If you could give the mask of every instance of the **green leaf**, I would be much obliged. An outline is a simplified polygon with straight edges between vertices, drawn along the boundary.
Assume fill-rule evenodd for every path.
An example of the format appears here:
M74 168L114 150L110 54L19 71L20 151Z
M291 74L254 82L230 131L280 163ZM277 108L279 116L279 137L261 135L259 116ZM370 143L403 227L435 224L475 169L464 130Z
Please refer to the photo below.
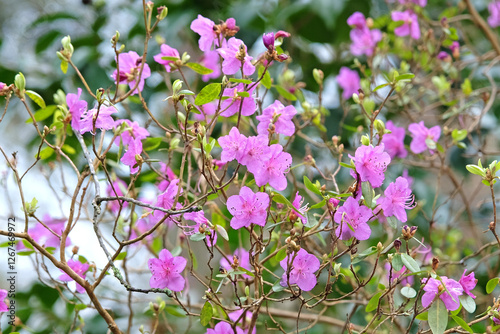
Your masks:
M218 98L221 91L221 84L219 83L213 83L204 87L195 98L195 105L202 105L210 102Z
M279 193L275 192L272 192L272 200L278 203L287 205L288 207L298 212L299 211L297 207L296 209L291 202L289 200Z
M50 157L54 152L54 150L50 147L46 147L40 151L40 156L39 154L40 159L44 160Z
M245 79L231 78L228 80L231 82L247 84L251 84L252 82L252 80Z
M201 233L198 233L194 234L190 236L190 240L195 241L200 241L204 239L205 239L206 235Z
M34 113L34 115L35 121L39 122L44 120L48 118L53 115L53 113L57 110L57 106L55 105L50 105L39 110ZM25 123L32 123L33 121L31 117L27 119Z
M452 132L452 138L456 141L461 141L467 137L467 130L463 129L459 130L458 129L454 129Z
M478 176L486 177L486 173L485 171L482 167L471 164L467 165L466 164L466 169L471 173L475 175L480 175Z
M45 102L41 96L36 92L31 90L26 90L25 92L39 107L43 109L47 107L46 106Z
M190 63L192 62L185 64L185 65L197 73L202 75L206 75L212 73L213 71L214 70L205 67L197 63Z
M115 259L115 261L119 261L124 259L126 257L127 253L128 252L121 252Z
M64 60L62 60L60 66L61 71L65 74L67 73L68 67L68 62Z
M75 154L76 152L76 150L71 146L67 144L64 144L61 148L65 153L70 154Z
M286 258L286 254L287 250L286 247L284 247L276 254L275 259L278 263L279 262L285 259Z
M220 234L222 238L228 241L229 241L229 238L227 232L224 228L224 227L220 225L216 225L216 229L219 234Z
M379 85L373 89L373 92L375 92L380 89L390 85L390 83L387 83Z
M376 253L377 253L377 249L375 246L371 246L371 247L364 251L358 254L353 258L351 263L352 265L356 264L360 262L367 257Z
M34 250L33 246L27 241L24 239L21 240L24 246L28 249Z
M402 293L400 294L407 298L414 298L417 294L417 293L412 287L406 286L407 287L403 287L400 292Z
M365 198L366 205L370 208L372 208L374 191L370 183L371 182L366 181L364 183L363 181L361 185L363 197Z
M34 253L34 251L19 251L18 253L17 251L17 255L22 256L27 256Z
M416 76L412 73L405 73L407 74L403 74L396 76L395 80L398 81L405 80L409 80L415 77Z
M165 307L165 311L170 314L177 317L186 317L186 315L180 311L180 308L178 307L168 305L166 306Z
M417 319L421 321L428 321L428 312L423 312L425 313L422 313L416 316L416 320Z
M149 151L154 150L159 147L162 141L162 138L160 137L151 137L153 138L148 138L144 141L143 146L143 150L145 151Z
M356 167L350 164L348 164L341 162L339 162L340 166L352 169L356 169L354 168Z
M443 302L439 298L433 302L428 312L428 323L430 327L433 334L443 334L446 329L448 321L448 312Z
M237 92L237 95L240 97L245 97L243 98L249 97L250 97L250 96L249 92L245 91L241 91L243 92Z
M287 90L281 86L277 85L275 87L279 94L286 99L291 100L289 101L294 101L297 99L296 96L291 93Z
M487 283L486 288L487 295L488 294L492 293L494 289L495 289L499 282L499 278L498 277L490 279Z
M394 229L396 229L398 226L399 220L394 216L388 216L390 217L386 217L386 219L390 226Z
M173 56L162 56L161 59L163 60L172 61L176 61L180 59L179 57Z
M476 309L476 304L473 298L468 295L464 294L459 296L459 299L461 303L463 308L468 312L470 313L474 313Z
M269 71L266 71L266 72L260 82L261 82L263 86L267 89L270 89L272 86L272 82ZM259 78L262 76L262 72L263 74L265 68L263 66L259 66L258 71L258 76Z
M416 272L420 272L421 270L417 262L409 255L405 253L401 254L402 261L403 263L407 269L414 273Z
M453 315L452 314L452 319L460 326L464 329L468 331L468 332L473 334L474 333L472 329L470 327L464 320L457 316Z
M369 301L366 306L365 311L368 313L373 311L377 309L380 298L383 292L379 292L373 296Z
M304 185L305 185L307 189L316 194L320 196L322 196L322 194L320 190L310 181L308 177L304 175L303 181L304 179Z
M311 206L310 209L315 209L323 207L326 203L326 199L323 199L322 201Z
M87 305L83 304L76 304L75 307L75 309L81 311L79 310L83 310L87 308Z
M255 275L250 271L242 267L238 267L238 270L243 272L252 277L255 277Z
M398 271L402 270L403 264L400 252L396 254L395 253L392 260L392 264L393 270Z
M285 289L281 284L281 279L278 279L274 284L272 288L273 291L275 292L279 292L284 290Z
M211 319L212 319L213 313L213 308L209 301L206 301L201 311L200 318L201 325L206 326L209 324Z

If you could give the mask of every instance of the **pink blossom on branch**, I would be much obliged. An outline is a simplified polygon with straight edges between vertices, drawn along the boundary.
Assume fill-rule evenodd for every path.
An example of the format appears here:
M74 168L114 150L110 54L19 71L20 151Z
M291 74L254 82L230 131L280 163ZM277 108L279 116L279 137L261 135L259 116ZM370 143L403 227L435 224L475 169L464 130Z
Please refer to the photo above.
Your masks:
M375 48L378 42L382 41L382 34L380 30L376 29L370 29L367 25L366 19L363 14L359 12L355 12L348 18L347 23L352 26L354 26L350 33L350 38L352 42L350 47L351 53L355 56L360 56L364 54L369 57L373 55Z
M79 88L78 87L77 94L70 93L66 95L66 103L68 107L70 113L72 117L71 120L71 126L74 131L80 131L81 126L80 124L82 115L86 112L87 108L87 102L83 100L79 100L83 89Z
M385 150L390 156L392 160L397 157L401 158L405 158L408 153L404 145L405 133L405 128L395 126L391 120L386 123L386 128L391 131L391 133L387 133L383 135L381 143L384 144Z
M229 323L222 321L221 321L212 329L208 328L205 334L233 334L235 333L232 327ZM236 334L245 334L245 332L240 327L236 327Z
M219 78L221 76L220 61L220 57L217 51L213 50L209 50L211 51L206 51L200 61L200 64L213 71L212 73L204 75L202 75L202 79L205 83L206 82L211 79Z
M85 279L85 274L89 268L89 264L87 263L84 264L79 261L71 259L67 262L67 263L70 268L78 275L82 278ZM58 279L64 282L69 282L74 280L66 273L64 273L58 277ZM76 283L76 291L79 293L85 293L85 290L80 284Z
M87 132L94 134L94 117L95 119L95 129L108 130L113 129L115 122L111 116L111 115L118 111L112 106L107 107L102 105L99 110L95 108L87 111L83 113L80 122L80 134L83 134Z
M113 183L108 185L106 189L106 192L107 196L115 197L120 196L125 196L125 192L127 191L128 187L127 183L126 183L122 180L118 178L113 182ZM120 202L119 200L115 200L113 201L109 201L107 206L112 212L116 214L119 211L120 207ZM128 206L128 202L124 201L122 201L121 206L124 208Z
M277 190L281 191L287 188L287 182L286 175L288 172L292 162L292 156L287 152L283 152L283 147L279 144L274 144L269 147L270 158L259 162L255 167L250 170L254 175L257 186L263 186L268 183L271 186Z
M249 95L249 97L242 97L237 94L240 92L245 92L245 88L243 84L239 84L239 85L233 88L228 88L224 89L223 96L229 98L221 102L221 110L224 110L220 115L225 117L229 117L234 115L241 111L241 116L249 116L254 114L256 110L257 106L254 97L252 96L255 88L246 91Z
M215 23L211 20L202 16L203 15L198 15L197 19L193 20L189 28L200 35L199 43L199 47L201 51L210 51L212 46L212 45L219 46L218 35L214 29Z
M495 0L495 1L490 2L488 6L488 10L490 15L487 19L489 25L493 28L499 27L500 25L500 1Z
M28 234L39 244L46 248L49 247L58 248L60 245L60 239L44 226L40 223L37 223L36 225L28 230ZM65 219L61 219L53 218L49 215L45 214L42 219L43 223L51 229L55 233L60 236L65 229L67 220ZM66 240L66 246L71 245L71 241L68 236ZM19 249L23 249L25 248L24 244L20 242L18 245Z
M350 69L346 67L341 67L339 74L336 78L338 85L343 89L342 98L346 100L350 99L355 92L356 94L361 87L360 84L360 78L358 72Z
M119 69L114 71L112 76L115 81L121 84L128 84L131 90L134 87L138 78L140 71L142 59L135 51L130 51L127 53L120 53L118 57L118 63ZM150 77L151 73L150 68L148 64L144 64L142 74L137 88L133 91L132 95L137 94L138 90L142 91L144 87L144 83L146 78Z
M241 267L251 271L250 259L250 255L249 252L242 248L238 248L234 253L232 259L233 260L230 264L227 259L224 257L220 260L220 264L224 269L229 270L233 269L232 264L238 264L234 266L236 267ZM251 276L247 274L243 274L242 276L247 279L251 279Z
M245 44L239 39L232 37L227 41L227 45L216 50L224 60L222 64L222 70L225 75L231 75L235 74L242 69L243 75L247 76L252 75L255 71L255 66L251 63L252 57L247 54L247 48Z
M467 269L465 269L459 281L459 282L463 289L465 294L466 294L473 298L476 298L476 296L470 292L473 288L474 289L478 281L475 277L475 273L473 272L469 273L469 275L465 275Z
M284 271L280 284L285 287L289 285L297 284L300 289L304 291L310 291L317 285L317 279L314 273L320 268L320 262L316 256L307 252L306 250L301 249L295 254L288 254L286 258L279 262ZM291 261L291 268L288 276L288 266Z
M421 7L425 7L427 4L427 0L399 0L399 3L402 4L409 4L413 3Z
M440 299L442 300L445 306L449 311L453 311L459 308L460 304L458 296L463 295L463 289L461 284L452 279L450 279L445 276L441 276L442 284L439 280L432 278L424 278L421 283L425 285L423 289L425 292L422 296L422 307L426 308L430 305L438 294ZM446 288L444 291L443 283Z
M370 219L372 215L372 210L364 205L359 205L358 201L352 197L348 197L344 204L344 205L337 210L334 216L334 221L340 225L336 228L335 233L340 240L348 240L353 237L359 240L367 240L371 234L371 229L367 223Z
M241 135L237 127L233 127L230 131L228 135L220 137L218 141L222 149L221 157L221 161L226 162L231 161L235 159L241 163L242 156L246 153L247 139L244 135Z
M267 211L270 199L268 194L261 192L254 193L250 188L245 186L241 188L239 195L234 195L229 197L226 204L229 212L233 215L230 224L233 229L237 229L250 226L252 223L261 226L265 226L267 218Z
M0 289L0 312L7 312L8 310L7 304L5 300L8 294L8 291L3 289Z
M393 21L404 21L403 25L399 26L400 27L395 28L394 33L398 36L402 37L410 35L414 39L419 39L421 34L419 25L418 20L418 16L414 12L410 10L403 11L405 12L394 11L390 14Z
M390 183L384 192L384 196L376 202L381 206L385 217L395 216L399 220L403 223L407 221L407 217L406 210L413 208L414 198L412 194L412 191L409 187L408 182L404 177L398 177L395 182Z
M436 125L430 129L425 126L423 120L418 123L414 123L410 124L408 128L413 138L410 144L410 148L413 153L418 154L430 149L429 153L433 154L434 153L433 149L440 137L441 131L440 127Z
M355 153L355 157L350 156L354 161L356 171L360 176L362 182L369 181L373 188L380 187L385 179L385 172L391 160L391 159L388 153L384 151L384 145L382 144L376 147L363 145L358 147ZM354 178L356 174L351 170L351 174Z
M255 174L261 170L263 163L271 157L271 151L268 145L268 136L262 135L248 137L246 141L246 145L243 153L238 161L242 165L246 166L249 171Z
M294 207L298 209L299 211L292 210L295 215L300 218L303 224L307 226L308 222L306 214L308 210L308 204L305 205L301 207L304 201L304 197L300 196L298 190L292 203Z
M187 260L181 256L174 257L166 248L159 252L159 258L152 258L148 260L148 266L152 274L150 281L151 288L165 289L166 288L173 291L178 292L183 290L185 286L185 280L181 274L187 264Z
M170 72L176 69L175 64L175 60L170 60L162 59L162 57L174 57L180 60L180 56L178 50L175 49L166 44L162 44L161 47L161 53L154 56L154 60L158 63L164 65L166 72Z
M270 124L273 124L275 129L275 133L279 133L288 136L292 136L295 131L295 125L292 120L294 116L297 112L294 106L290 105L285 107L278 99L275 102L263 110L262 114L256 117L259 122L257 129L259 134L268 136L268 131Z
M129 143L128 149L121 159L120 160L124 165L130 166L130 173L134 174L135 173L139 170L139 164L138 159L139 159L143 149L142 143L140 137Z
M127 119L121 119L115 121L115 127L118 128L125 122L125 130L115 139L114 144L118 146L120 145L120 139L123 145L127 146L136 139L138 138L142 140L146 138L150 135L148 131L144 128L139 125L136 121L133 122Z

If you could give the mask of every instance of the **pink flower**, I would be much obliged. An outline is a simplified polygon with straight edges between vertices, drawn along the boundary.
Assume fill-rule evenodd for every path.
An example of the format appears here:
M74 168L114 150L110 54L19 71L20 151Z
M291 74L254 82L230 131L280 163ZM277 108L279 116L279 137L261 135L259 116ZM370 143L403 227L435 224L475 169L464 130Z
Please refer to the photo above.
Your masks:
M292 210L301 220L303 224L307 226L308 222L306 215L305 217L307 210L308 212L308 204L305 205L301 207L301 206L304 201L303 197L299 195L299 192L297 191L293 202L292 203L294 207L299 209L299 211Z
M211 20L202 16L203 15L198 15L197 19L193 20L189 28L200 35L199 43L199 47L201 51L210 51L212 45L219 46L219 42L217 33L214 30L215 23Z
M360 12L354 12L347 20L347 24L356 28L357 29L363 29L368 26L366 24L366 19L364 15Z
M124 181L118 178L113 182L113 183L107 186L106 191L107 195L111 197L124 196L125 192L127 192L128 186ZM115 200L113 201L109 201L108 204L108 208L115 214L117 214L120 208L120 202L119 200ZM121 207L124 208L128 206L128 202L124 201L121 202Z
M350 33L350 38L352 42L350 49L352 54L356 56L360 56L364 54L369 57L372 56L375 49L377 43L382 40L382 34L380 30L376 29L371 30L367 27L365 18L363 14L359 12L355 12L348 18L347 23L352 26L354 26Z
M213 328L215 329L207 329L206 333L204 334L234 334L233 328L232 327L229 323L222 321L221 321ZM240 327L236 327L236 334L243 334L245 333Z
M134 239L146 232L150 230L154 225L150 220L151 219L139 219L134 225L131 232L130 233L130 240ZM141 243L149 244L153 242L154 238L154 234L148 234L143 240L133 244L130 246L134 246L137 245Z
M425 7L427 4L427 0L399 0L399 3L402 4L408 4L413 3L421 7Z
M175 49L166 44L162 44L161 47L161 53L154 56L154 60L158 63L164 65L166 71L169 72L176 69L175 64L175 60L166 60L161 58L164 57L174 57L180 60L180 56L178 50Z
M150 135L148 131L140 126L136 121L132 122L127 119L123 119L115 121L115 127L118 128L124 123L126 123L125 130L121 133L119 137L115 138L114 144L118 146L120 145L120 137L123 145L127 146L137 138L142 140L146 138Z
M159 162L160 166L160 171L162 175L160 179L161 179L160 183L157 186L160 192L164 192L172 180L177 179L176 175L169 166L162 162Z
M8 291L3 289L0 289L0 312L7 312L8 310L7 304L5 300L8 294Z
M115 70L112 76L114 80L121 84L129 84L130 90L134 87L138 78L140 71L142 59L135 51L131 51L127 53L120 53L118 57L118 61L119 71ZM138 93L138 90L143 91L145 79L151 75L151 71L148 64L144 64L142 74L139 83L138 88L134 90L133 95Z
M210 102L203 105L199 106L199 112L200 110L201 114L193 113L193 118L197 121L202 121L209 122L214 118L210 116L216 115L215 114L218 106L217 103L219 102Z
M247 310L242 309L229 313L228 315L229 319L234 322L238 322L243 328L236 327L236 334L250 334L248 330L248 326L251 324L252 316L252 312ZM254 327L251 334L256 334L256 328ZM234 334L234 332L230 333Z
M199 210L201 211L188 212L183 215L184 219L187 220L194 221L196 225L188 225L182 226L183 231L185 235L192 235L198 233L202 225L205 229L209 229L210 221L205 217L204 210ZM215 231L216 230L212 230L210 235L207 235L206 240L209 246L214 246L217 241L217 235Z
M245 149L243 153L238 161L241 165L247 166L247 169L254 174L258 172L262 166L263 161L265 161L271 157L271 152L268 145L268 137L263 135L259 135L257 136L252 136L247 139Z
M177 196L179 179L173 179L163 193L158 196L155 206L163 208L169 210L173 209L175 197ZM162 211L154 210L151 218L154 223L156 223L162 219L166 214L166 213ZM182 194L182 187L180 192Z
M474 289L478 281L475 277L475 273L473 272L466 276L465 274L467 270L465 269L459 281L459 282L463 289L466 294L473 298L476 298L476 296L470 292L473 288Z
M391 160L391 159L388 153L384 151L384 145L382 144L376 147L370 146L365 146L365 145L358 147L355 153L355 157L350 156L354 161L356 171L360 176L362 182L369 181L373 188L381 187L385 177L384 174ZM355 176L354 172L351 170L351 175Z
M357 200L350 196L345 202L344 205L337 210L334 216L334 221L339 225L334 233L342 240L348 240L353 237L359 240L367 240L371 234L371 230L367 223L370 219L372 215L372 210L366 206L360 205Z
M346 100L350 99L354 93L358 93L358 90L361 88L360 83L360 78L358 72L350 69L346 67L341 67L339 74L336 79L338 84L343 90L342 97Z
M232 37L228 41L226 46L220 48L216 50L221 56L224 60L222 64L222 70L225 75L231 75L235 74L242 69L244 76L248 76L253 74L255 70L255 66L251 64L252 57L247 54L247 48L245 44L239 39Z
M112 106L107 107L105 106L101 106L99 111L95 108L87 111L83 113L80 122L80 133L83 134L87 132L94 134L94 119L95 117L95 128L103 130L109 130L113 128L115 123L111 115L118 111Z
M220 64L219 66L220 57L217 51L213 51L209 50L204 53L204 55L200 61L200 64L213 71L212 73L204 75L202 75L202 80L205 82L211 79L218 78L220 77L221 73Z
M488 10L490 15L487 19L489 25L493 28L500 26L500 1L491 1L488 6Z
M86 272L89 268L89 264L87 263L84 264L79 261L74 260L70 259L67 263L70 268L78 275L82 278L85 279L85 274ZM74 281L73 280L67 273L64 273L58 277L58 279L64 282ZM76 291L79 293L85 293L85 290L80 284L76 283Z
M239 131L237 127L233 127L230 131L228 135L219 138L218 141L222 149L221 157L221 161L226 162L231 161L235 159L240 162L245 152L248 139L243 135Z
M333 207L337 207L340 202L340 200L336 198L333 197L328 200L328 201Z
M429 145L435 146L440 137L441 131L440 127L437 125L429 129L425 126L423 120L418 123L413 123L409 125L408 129L412 135L413 138L410 144L410 148L413 153L418 154L423 152L430 148ZM433 148L429 151L432 155L434 153Z
M410 10L403 11L405 12L394 11L390 14L393 21L404 21L403 25L399 26L400 27L395 28L394 33L398 36L402 37L410 35L414 39L420 39L420 30L418 20L418 16L414 12Z
M292 160L292 156L288 153L283 151L283 147L279 144L274 144L269 147L270 158L259 162L258 166L250 170L254 175L255 181L258 186L263 186L268 183L275 189L280 191L286 189L287 185L286 174L288 173Z
M380 204L386 218L387 217L394 216L403 223L407 221L407 215L405 210L413 208L414 198L411 190L408 185L408 181L402 177L398 177L395 182L390 183L384 192L384 197L378 200L378 204Z
M29 229L28 233L36 242L44 247L58 248L60 245L60 238L47 229L46 227L39 223L37 223L34 227ZM65 219L60 219L52 218L49 214L44 214L42 222L58 235L61 235L65 229L67 220ZM66 240L66 246L71 245L71 241L68 236ZM23 243L18 243L21 250L25 248Z
M5 83L1 82L0 83L0 91L4 89L7 85ZM2 290L1 288L0 291Z
M288 254L288 256L280 262L281 267L285 270L281 280L280 284L285 287L289 285L296 284L302 291L310 291L317 285L317 279L314 273L320 268L320 262L317 257L303 249L301 249L295 254ZM288 275L288 266L291 261L291 269Z
M83 89L79 88L78 87L77 94L70 93L66 95L66 102L68 106L70 114L72 115L71 121L71 125L74 131L78 131L79 133L81 127L80 123L82 115L86 112L87 108L87 102L83 100L79 100Z
M443 51L440 51L437 56L438 59L441 60L447 60L447 59L451 61L451 57L450 56L447 52Z
M130 173L132 174L136 173L139 169L137 158L140 157L143 148L142 143L140 137L129 143L128 149L126 152L120 160L124 165L130 166Z
M246 92L251 96L245 97L238 96L237 92L244 92L245 88L243 84L239 84L236 88L228 88L224 89L223 96L230 97L221 103L221 108L223 111L220 115L225 117L229 117L238 113L241 109L241 116L249 116L255 113L256 109L256 103L253 96L254 87Z
M220 263L221 267L222 267L227 270L231 270L232 266L231 265L235 263L236 260L239 268L240 267L241 267L251 271L250 259L250 255L249 252L242 248L239 248L234 252L233 257L233 262L231 263L227 262L229 261L224 257L221 258ZM247 274L243 274L242 276L247 279L251 279L251 276Z
M458 296L463 294L463 289L461 285L453 279L449 279L445 276L441 276L442 284L439 280L432 278L424 278L422 281L423 284L427 283L426 284L423 289L425 292L422 296L422 306L425 308L429 306L433 301L438 293L439 294L443 289L444 291L438 296L443 302L448 310L451 311L457 310L459 308L460 304ZM444 287L440 287L443 283L447 290L444 290Z
M166 288L170 290L178 292L183 290L185 286L185 280L180 273L183 271L187 263L187 260L181 256L174 257L167 249L162 249L159 254L159 259L154 258L148 259L148 266L152 274L150 281L151 288L165 289Z
M234 195L229 197L226 204L229 212L234 216L229 223L233 229L238 229L242 227L247 227L253 224L261 226L265 226L267 218L267 211L270 199L267 193L261 192L254 193L250 188L243 186L240 191L239 195Z
M286 107L278 100L263 110L262 114L256 117L259 122L257 129L259 134L268 136L268 131L270 124L273 124L275 128L275 132L282 134L286 136L292 136L295 131L295 126L292 120L294 116L297 112L294 106L290 105Z
M408 153L404 145L405 132L405 128L395 126L391 120L386 123L386 128L392 132L383 135L381 143L385 145L385 150L390 156L392 160L397 157L404 158L406 157Z

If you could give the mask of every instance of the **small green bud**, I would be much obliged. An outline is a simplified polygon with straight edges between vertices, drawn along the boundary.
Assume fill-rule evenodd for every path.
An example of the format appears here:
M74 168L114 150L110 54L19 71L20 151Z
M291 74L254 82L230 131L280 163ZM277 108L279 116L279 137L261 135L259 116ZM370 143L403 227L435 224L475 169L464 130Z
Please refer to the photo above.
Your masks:
M177 115L180 122L184 123L186 118L184 114L180 112L177 112Z
M182 81L178 79L176 80L175 80L172 87L173 87L173 92L175 96L181 89L183 84L183 81Z
M160 21L166 18L166 17L168 13L168 8L165 6L161 6L157 8L158 12L157 19Z
M361 138L361 143L366 146L369 146L370 144L370 139L365 135L364 134Z
M315 80L320 86L323 85L324 75L323 71L318 69L313 69L313 76Z
M64 51L66 51L68 57L71 57L74 51L74 48L72 44L71 43L71 39L69 35L62 38L61 43L64 49Z
M181 58L182 63L187 63L190 59L191 58L189 54L186 52L184 52Z
M14 81L15 86L18 92L17 93L20 98L24 98L25 84L25 79L24 75L20 72L16 75Z
M352 97L354 101L356 104L360 104L360 99L358 94L354 93L353 93Z
M377 118L374 122L374 126L377 131L377 132L382 133L385 131L385 126L384 122L378 119Z

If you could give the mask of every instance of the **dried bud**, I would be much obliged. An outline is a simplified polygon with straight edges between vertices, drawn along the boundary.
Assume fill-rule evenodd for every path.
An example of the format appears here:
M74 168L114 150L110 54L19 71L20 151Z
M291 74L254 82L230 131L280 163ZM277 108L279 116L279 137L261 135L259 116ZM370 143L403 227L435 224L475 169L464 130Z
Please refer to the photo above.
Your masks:
M496 227L496 224L493 220L491 223L490 221L489 228L491 231L495 231Z
M155 312L158 312L159 308L159 305L157 303L153 303L153 308Z
M296 222L296 221L298 217L296 213L295 212L291 212L289 215L289 221L293 223Z
M333 135L332 140L334 147L337 147L338 146L339 138L338 136L334 136Z
M344 144L340 144L338 147L338 151L341 155L343 153L344 149Z
M357 247L353 247L351 250L351 255L355 255L356 254L358 250Z
M296 230L297 229L293 228L290 230L290 236L294 236L296 234Z
M311 156L313 155L306 155L303 160L304 164L310 166L315 166L315 161L313 157Z
M439 259L437 257L433 257L432 260L432 268L435 272L436 271L439 265Z
M404 225L402 229L402 235L405 240L409 240L409 239L413 238L417 230L417 227L415 226L409 227L408 225Z
M288 237L285 239L285 243L288 244L292 241L292 238L290 237Z
M72 249L72 252L74 255L78 254L79 248L78 246L74 246Z
M227 272L225 268L221 266L219 268L219 273L222 274L226 274Z
M393 244L394 244L394 246L397 252L399 252L400 248L402 244L402 242L398 239L396 239Z

